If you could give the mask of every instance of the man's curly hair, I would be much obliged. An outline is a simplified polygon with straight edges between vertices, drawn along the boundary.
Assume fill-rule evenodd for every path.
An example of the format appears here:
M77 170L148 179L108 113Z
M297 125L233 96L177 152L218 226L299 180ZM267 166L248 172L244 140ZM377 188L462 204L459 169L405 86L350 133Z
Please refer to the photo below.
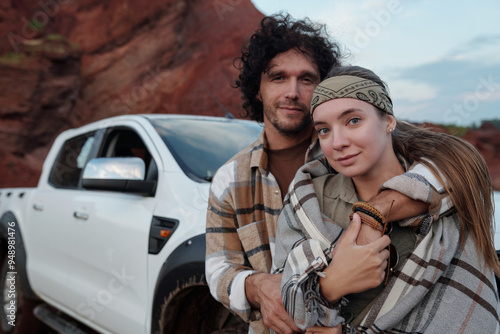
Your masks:
M263 103L256 98L260 88L261 75L274 57L279 54L295 48L301 51L316 64L319 69L321 79L323 80L332 67L340 65L340 51L339 46L328 38L324 25L313 24L309 19L294 21L290 15L278 15L264 17L261 22L261 28L253 34L247 44L242 47L242 56L235 59L235 67L240 70L239 78L236 82L236 88L240 88L242 93L243 107L246 112L245 116L249 116L253 120L263 123Z

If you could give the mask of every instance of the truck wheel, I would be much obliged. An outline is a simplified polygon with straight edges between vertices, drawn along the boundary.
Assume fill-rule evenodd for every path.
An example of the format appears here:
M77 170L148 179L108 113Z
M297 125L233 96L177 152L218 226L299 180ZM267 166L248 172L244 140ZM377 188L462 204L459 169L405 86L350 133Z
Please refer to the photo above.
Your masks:
M211 295L207 285L199 285L184 288L168 298L162 308L162 312L160 324L160 333L187 333L210 334L244 334L248 333L248 324L244 323L241 318L232 314L221 304L214 299Z
M33 314L33 310L38 302L24 298L20 280L17 279L16 274L10 274L7 258L3 257L0 272L0 317L1 333L10 334L25 334L37 333L41 327L41 323Z

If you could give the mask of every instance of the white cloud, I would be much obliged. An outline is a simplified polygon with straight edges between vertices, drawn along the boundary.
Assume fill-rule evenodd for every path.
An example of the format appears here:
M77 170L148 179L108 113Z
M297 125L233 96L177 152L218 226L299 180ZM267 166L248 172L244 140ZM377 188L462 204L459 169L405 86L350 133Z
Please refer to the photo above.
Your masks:
M396 80L388 82L390 89L390 94L393 100L396 99L405 99L411 102L417 102L426 101L432 99L436 97L436 88L424 83L420 83L414 82L410 80Z
M427 120L424 116L422 119L422 110L428 110L428 103L423 103L421 104L415 104L400 106L395 106L394 112L396 119L400 120L404 120L418 122L422 122ZM428 119L432 119L430 116Z
M498 84L487 87L479 85L474 92L465 92L461 94L460 98L465 101L466 100L477 100L478 103L483 102L487 102L500 101L500 84Z

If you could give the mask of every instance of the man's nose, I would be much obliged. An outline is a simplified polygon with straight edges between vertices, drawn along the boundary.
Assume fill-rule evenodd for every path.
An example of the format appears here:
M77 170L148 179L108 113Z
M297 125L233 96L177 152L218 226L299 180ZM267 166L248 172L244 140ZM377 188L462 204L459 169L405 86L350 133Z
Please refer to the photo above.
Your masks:
M299 89L298 85L297 80L290 80L286 86L285 97L291 99L297 99L299 96Z

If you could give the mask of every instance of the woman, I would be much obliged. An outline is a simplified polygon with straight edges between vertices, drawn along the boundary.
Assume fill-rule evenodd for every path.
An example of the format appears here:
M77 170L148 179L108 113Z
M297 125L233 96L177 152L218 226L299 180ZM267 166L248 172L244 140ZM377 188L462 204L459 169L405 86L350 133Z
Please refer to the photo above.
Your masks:
M336 67L314 92L310 110L326 160L314 161L302 167L296 175L278 222L278 233L274 265L282 273L282 294L285 307L299 327L320 333L326 330L316 326L335 327L328 332L343 332L450 333L493 333L499 330L499 305L494 275L500 272L493 244L492 207L492 187L485 161L471 145L450 135L434 133L395 119L390 98L383 82L372 72L359 66ZM389 237L400 258L389 278L382 273L386 266L383 262L390 252L380 248L386 237L364 249L357 245L355 239L360 221L386 233L389 228L386 218L362 201L372 198L381 188L392 188L398 180L412 183L405 194L416 199L428 197L426 181L406 170L415 162L427 166L442 185L454 206L418 229L395 226ZM352 207L354 221L350 224L346 211ZM347 224L353 225L339 238ZM451 150L436 149L436 143ZM394 259L396 251L389 256Z

